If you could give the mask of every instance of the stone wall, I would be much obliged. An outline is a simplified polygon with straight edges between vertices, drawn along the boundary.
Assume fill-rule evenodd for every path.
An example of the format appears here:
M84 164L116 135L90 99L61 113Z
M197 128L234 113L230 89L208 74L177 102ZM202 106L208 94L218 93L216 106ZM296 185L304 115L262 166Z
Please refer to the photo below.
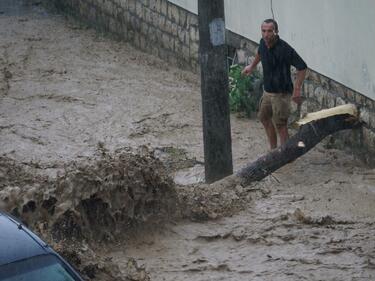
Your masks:
M127 41L136 47L144 51L152 54L172 64L183 68L192 70L196 72L198 69L198 51L199 43L198 20L197 15L191 13L165 0L53 0L55 6L58 10L71 15L101 31L110 33L119 39Z
M362 128L338 133L328 139L329 143L328 144L334 147L349 148L364 161L372 166L375 166L375 102L371 99L343 85L316 72L309 70L304 86L303 92L307 100L302 106L301 111L304 112L310 112L326 108L329 108L347 103L355 104L360 110L360 116L364 123Z
M198 54L199 43L198 16L165 0L53 0L55 7L59 10L72 15L101 31L112 34L119 39L126 40L139 49L157 56L171 64L197 72L199 71ZM301 107L302 114L346 103L353 103L360 107L361 116L365 123L361 129L338 133L327 140L327 144L337 147L349 148L371 165L375 165L375 102L368 98L310 69L304 83L303 94L307 98ZM229 56L233 58L236 53L236 60L247 64L256 52L257 44L239 35L227 30L226 37L229 48Z

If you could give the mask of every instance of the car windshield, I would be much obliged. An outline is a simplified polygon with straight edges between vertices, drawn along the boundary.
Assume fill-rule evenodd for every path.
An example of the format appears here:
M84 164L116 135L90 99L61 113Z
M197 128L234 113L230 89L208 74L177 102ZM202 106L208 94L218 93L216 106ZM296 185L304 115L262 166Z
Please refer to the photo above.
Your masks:
M52 281L50 280L59 281L79 281L79 279L73 275L56 256L50 254L44 255L36 256L23 260L0 266L0 280L3 281Z

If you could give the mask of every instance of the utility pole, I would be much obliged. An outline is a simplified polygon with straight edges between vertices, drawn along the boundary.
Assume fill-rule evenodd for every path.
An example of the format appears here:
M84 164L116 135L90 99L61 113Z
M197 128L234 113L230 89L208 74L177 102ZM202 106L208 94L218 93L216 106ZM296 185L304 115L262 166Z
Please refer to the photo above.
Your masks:
M229 92L228 79L227 56L227 46L225 40L225 31L224 0L198 0L199 35L200 41L199 47L201 74L201 86L203 121L204 153L205 165L205 178L207 183L211 183L227 176L233 173L231 142L230 116L228 90Z

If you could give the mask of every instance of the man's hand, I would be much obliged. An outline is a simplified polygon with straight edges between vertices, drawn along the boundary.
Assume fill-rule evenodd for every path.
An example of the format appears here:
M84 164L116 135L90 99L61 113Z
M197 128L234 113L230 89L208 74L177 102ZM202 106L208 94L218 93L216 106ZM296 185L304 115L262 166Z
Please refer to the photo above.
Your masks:
M300 105L301 104L303 99L302 98L301 93L301 89L296 87L295 87L293 92L292 99L297 105Z
M261 60L260 57L259 53L257 53L252 63L251 64L246 66L241 73L242 75L246 75L249 76L260 61Z
M297 71L297 75L296 80L294 85L294 89L292 97L292 99L297 105L301 105L303 100L303 98L301 95L301 87L306 74L306 69L302 69L302 70Z
M252 70L251 65L247 65L244 69L243 68L242 75L246 75L249 76L251 74Z

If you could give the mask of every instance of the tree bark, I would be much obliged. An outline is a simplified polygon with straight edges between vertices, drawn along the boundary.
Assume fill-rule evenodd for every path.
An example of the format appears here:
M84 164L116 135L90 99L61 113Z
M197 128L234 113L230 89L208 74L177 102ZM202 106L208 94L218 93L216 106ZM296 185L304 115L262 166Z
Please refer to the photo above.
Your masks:
M261 157L254 162L248 164L235 175L242 184L248 184L254 181L258 181L264 178L281 167L293 161L302 155L306 153L327 136L338 131L346 129L351 129L359 125L358 118L348 113L344 114L335 115L312 121L301 126L298 132L293 136L282 146Z

